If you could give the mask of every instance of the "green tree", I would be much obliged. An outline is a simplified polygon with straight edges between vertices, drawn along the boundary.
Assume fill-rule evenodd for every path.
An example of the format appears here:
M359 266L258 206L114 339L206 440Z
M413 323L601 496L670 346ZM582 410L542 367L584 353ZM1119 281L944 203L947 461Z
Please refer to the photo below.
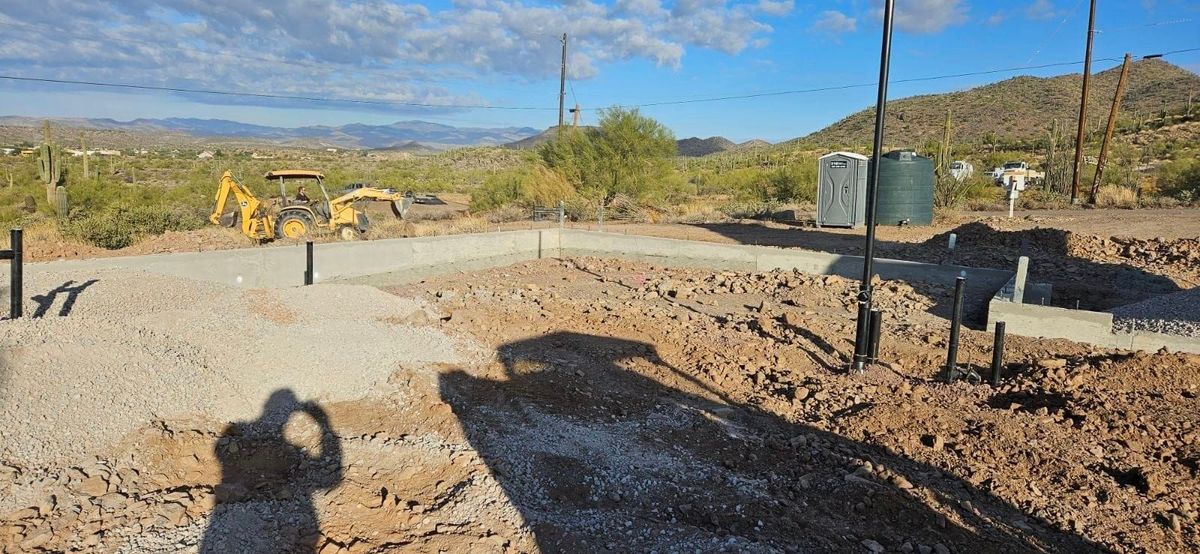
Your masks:
M672 160L677 151L674 134L658 121L640 114L638 110L614 107L602 110L598 127L586 130L568 129L560 130L554 140L544 145L539 153L546 165L560 173L585 196L603 204L620 194L640 200L661 189L667 184L673 171Z

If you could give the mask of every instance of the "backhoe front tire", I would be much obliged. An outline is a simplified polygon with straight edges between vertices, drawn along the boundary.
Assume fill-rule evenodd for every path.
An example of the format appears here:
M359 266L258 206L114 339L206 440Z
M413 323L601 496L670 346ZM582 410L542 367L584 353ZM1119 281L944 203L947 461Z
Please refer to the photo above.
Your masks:
M311 218L306 213L299 211L287 211L277 217L276 224L275 233L277 237L297 240L305 238L311 235L314 226Z

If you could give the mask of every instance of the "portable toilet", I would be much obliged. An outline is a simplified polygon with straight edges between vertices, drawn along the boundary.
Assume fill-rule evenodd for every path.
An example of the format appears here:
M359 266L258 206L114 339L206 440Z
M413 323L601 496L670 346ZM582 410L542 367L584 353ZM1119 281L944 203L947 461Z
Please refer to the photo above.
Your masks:
M834 152L821 157L818 162L817 212L816 221L817 226L840 227L857 227L865 225L868 158L863 155L847 152Z

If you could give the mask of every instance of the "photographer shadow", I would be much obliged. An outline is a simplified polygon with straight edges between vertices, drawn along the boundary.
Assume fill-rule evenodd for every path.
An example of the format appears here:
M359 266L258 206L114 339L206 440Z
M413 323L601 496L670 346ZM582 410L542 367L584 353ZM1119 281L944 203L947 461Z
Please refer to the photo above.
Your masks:
M540 552L655 551L856 552L879 545L893 552L907 544L911 551L992 552L1063 552L1095 550L1079 537L1026 522L1020 510L967 483L914 460L743 404L663 361L653 345L635 340L566 332L560 332L504 344L496 352L506 374L494 379L457 370L440 375L440 393L456 414L472 447L478 451L531 531ZM855 470L868 462L875 468L886 467L891 477Z
M300 402L291 390L281 389L271 394L259 419L228 425L214 448L221 465L221 482L215 489L217 503L204 534L199 551L203 554L232 552L249 553L269 552L316 553L320 536L319 522L312 500L312 494L338 486L343 476L341 448L324 410L314 402ZM310 417L320 430L319 453L310 453L306 447L288 442L284 435L284 428L295 413Z

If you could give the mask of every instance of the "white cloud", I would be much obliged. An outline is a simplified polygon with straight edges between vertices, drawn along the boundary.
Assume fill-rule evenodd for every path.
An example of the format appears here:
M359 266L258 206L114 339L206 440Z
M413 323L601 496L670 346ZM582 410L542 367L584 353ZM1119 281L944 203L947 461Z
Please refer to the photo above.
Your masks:
M1048 20L1053 19L1059 15L1059 12L1054 4L1049 0L1036 0L1025 9L1025 13L1028 18L1035 20Z
M969 8L964 0L909 0L896 3L894 18L895 26L902 31L914 33L937 33L952 25L958 25L967 22ZM882 0L872 0L873 8L872 13L875 18L881 20L883 15Z
M985 20L985 24L992 26L1000 25L1002 23L1007 19L1007 14L1003 11L997 11L994 13Z
M565 0L551 4L527 4L520 0L454 0L450 6L437 10L396 0L227 0L44 0L38 3L18 2L0 12L0 69L42 77L116 81L142 84L297 93L420 102L459 101L472 96L449 92L436 83L491 74L520 79L554 78L558 72L561 33L570 34L570 75L580 79L595 76L605 62L643 58L665 67L680 67L687 49L702 48L732 54L763 46L774 29L760 19L792 12L795 0L618 0L610 5L597 0Z
M831 34L838 34L852 32L856 31L857 23L856 19L848 16L838 11L831 10L822 12L811 28L816 31Z
M764 14L774 16L784 16L789 14L795 9L794 0L784 0L780 1L770 0L759 0L756 10Z

